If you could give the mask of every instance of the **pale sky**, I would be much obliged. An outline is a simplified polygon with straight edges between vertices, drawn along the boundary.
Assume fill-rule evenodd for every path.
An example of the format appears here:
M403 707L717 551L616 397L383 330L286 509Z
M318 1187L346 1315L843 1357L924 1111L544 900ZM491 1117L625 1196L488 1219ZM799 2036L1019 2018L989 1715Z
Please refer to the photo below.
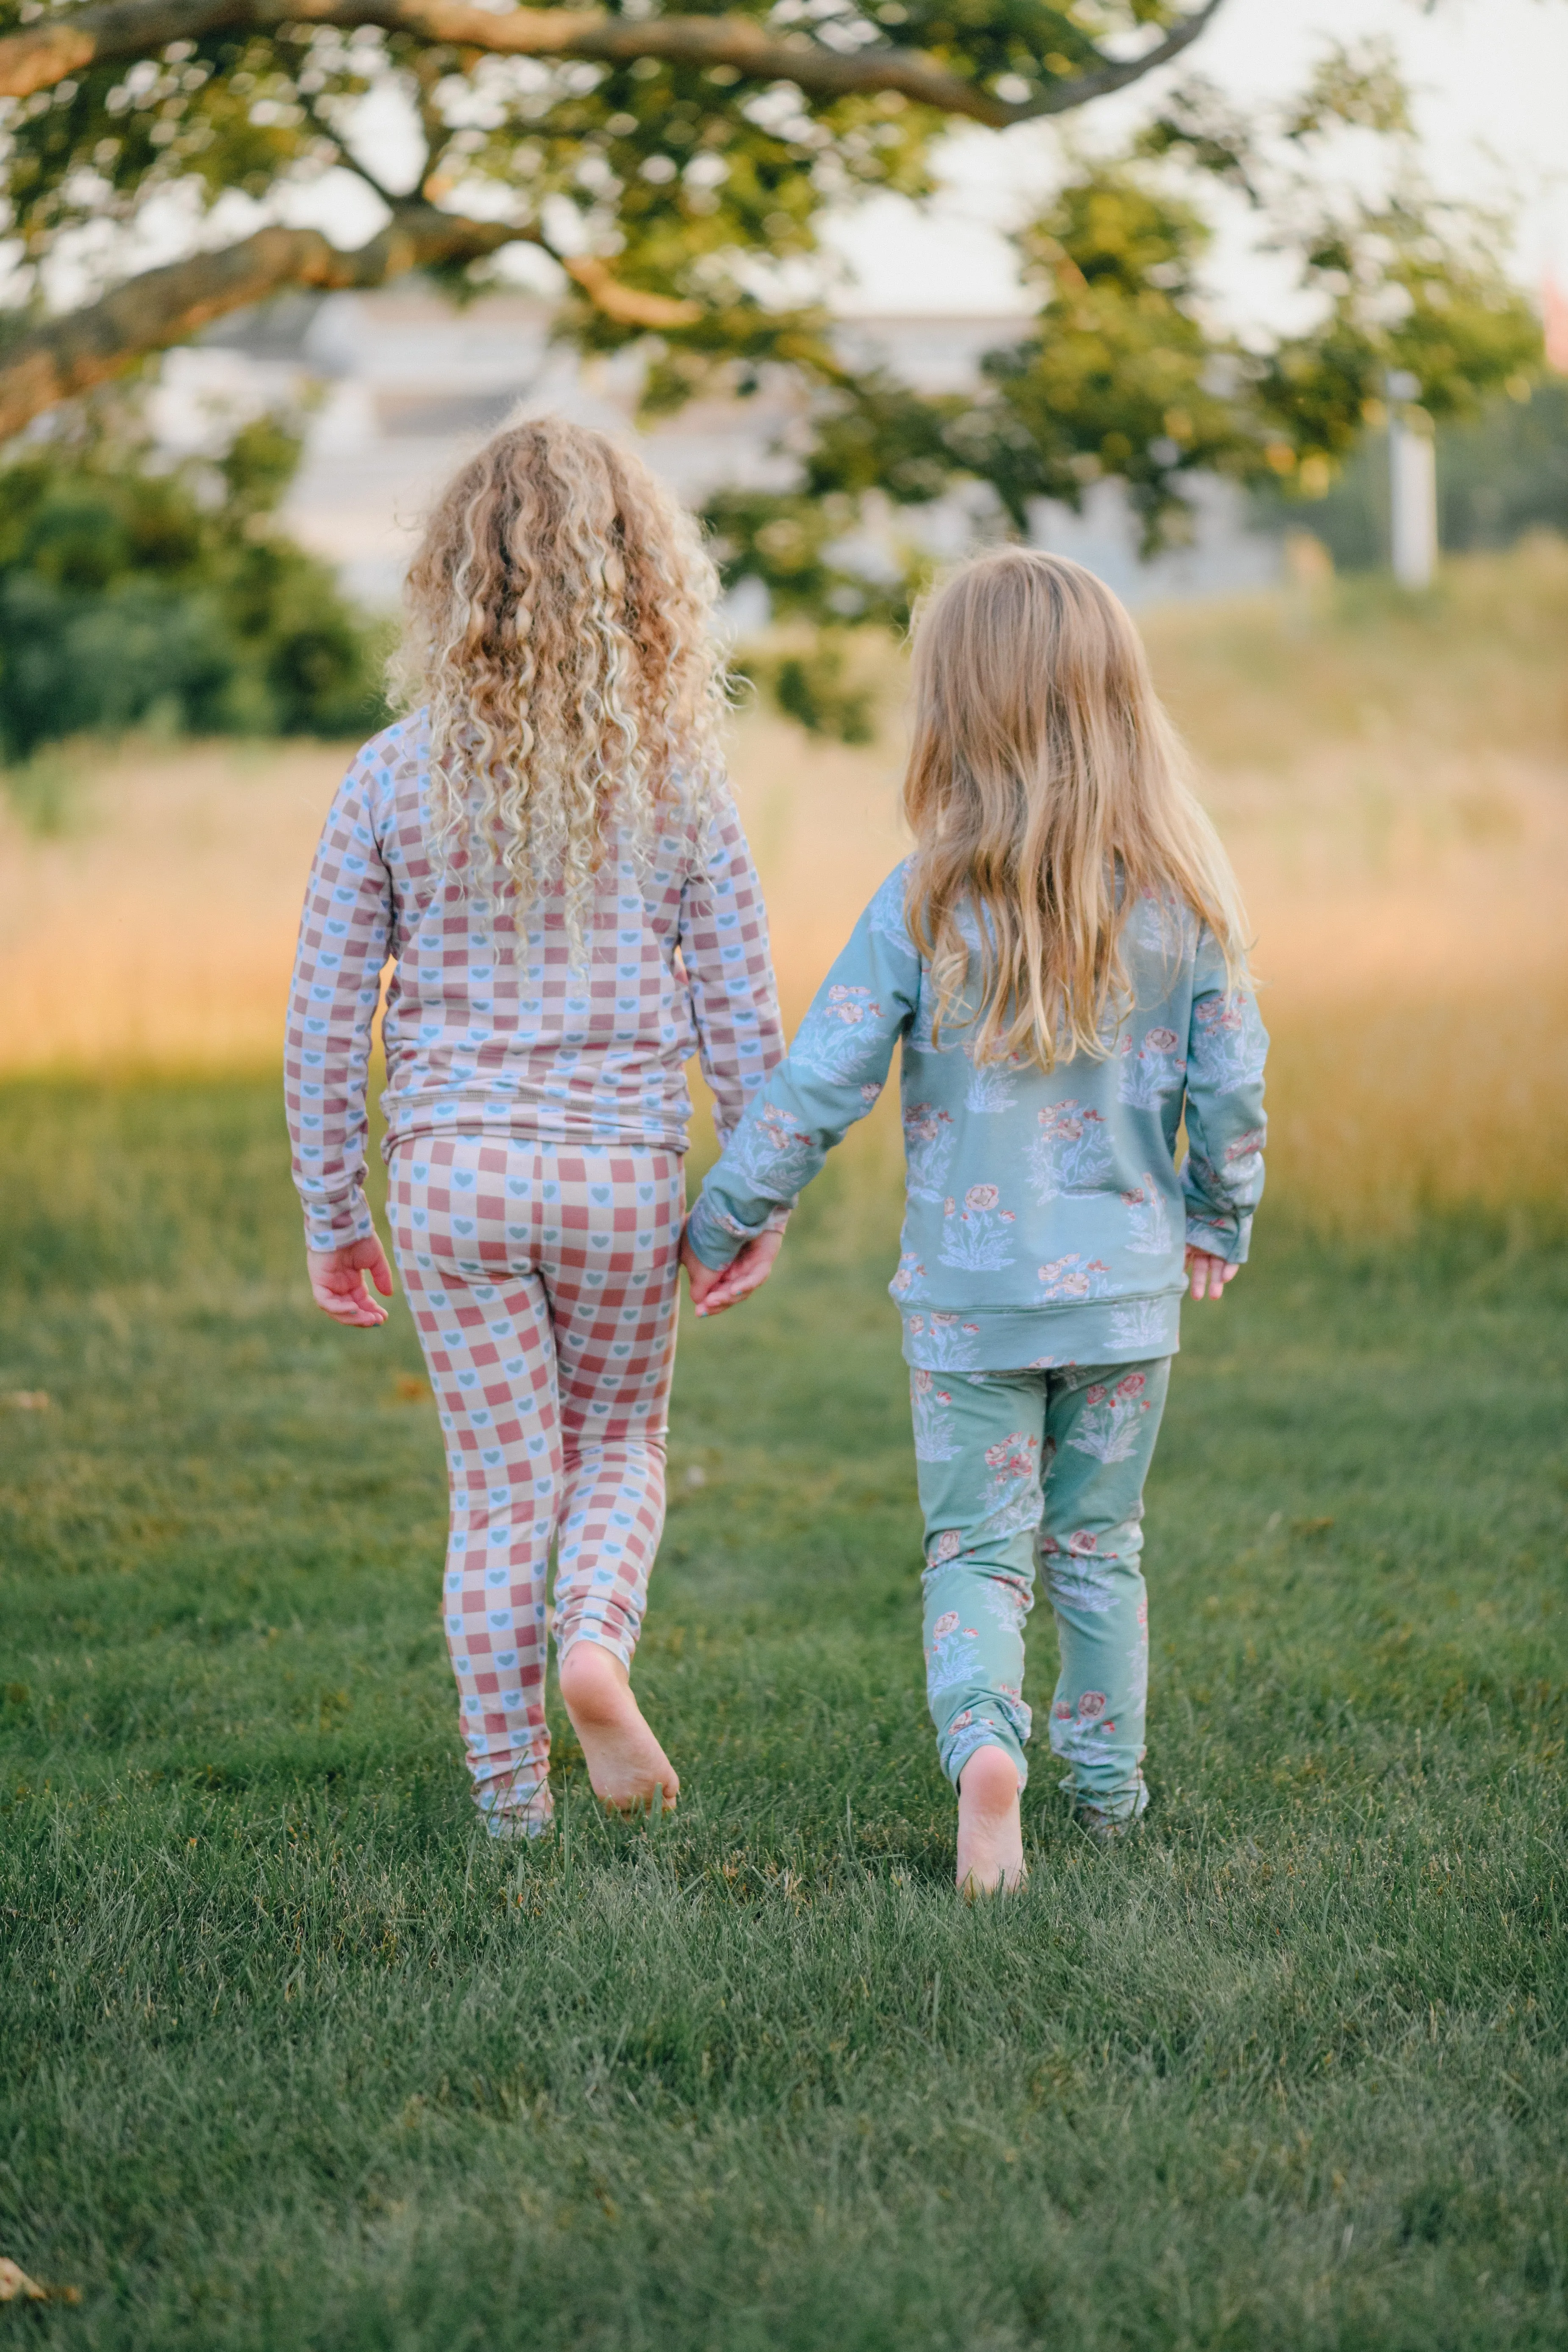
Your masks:
M1412 91L1425 172L1436 191L1504 206L1519 219L1512 267L1534 291L1548 266L1568 283L1568 0L1440 0L1429 10L1414 0L1225 0L1215 24L1162 79L1199 72L1242 103L1285 94L1303 84L1317 53L1331 39L1352 44L1377 35L1393 41ZM896 198L879 198L837 226L832 241L854 275L836 298L843 306L890 310L994 310L1023 304L1004 231L1060 168L1058 127L1045 122L997 134L978 129L956 133L942 150L943 193L924 210ZM1153 78L1077 119L1093 142L1121 136L1150 109ZM1227 242L1216 257L1222 291L1242 310L1268 307L1268 275Z

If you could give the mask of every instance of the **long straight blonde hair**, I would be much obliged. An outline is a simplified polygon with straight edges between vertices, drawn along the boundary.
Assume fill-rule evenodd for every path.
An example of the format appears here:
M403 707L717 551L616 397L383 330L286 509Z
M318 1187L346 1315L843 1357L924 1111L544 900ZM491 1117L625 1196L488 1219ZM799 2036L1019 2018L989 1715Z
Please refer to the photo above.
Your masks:
M1073 1055L1104 1056L1132 999L1121 948L1124 919L1140 896L1153 893L1174 917L1178 901L1212 928L1234 985L1246 975L1245 917L1225 849L1185 780L1181 745L1154 690L1142 641L1124 606L1090 572L1060 555L1011 547L973 559L946 582L918 617L914 651L914 729L902 804L916 842L905 901L911 933L931 965L938 999L936 1023L973 1029L969 1049L978 1061L1019 1057L1048 1070Z
M693 521L635 452L605 435L552 415L510 422L455 474L436 502L407 578L404 637L392 671L402 705L429 704L432 850L437 870L498 881L525 905L559 883L574 951L582 952L586 916L613 828L636 855L644 856L677 803L700 820L722 785L719 730L726 704L722 664L711 622L718 583Z

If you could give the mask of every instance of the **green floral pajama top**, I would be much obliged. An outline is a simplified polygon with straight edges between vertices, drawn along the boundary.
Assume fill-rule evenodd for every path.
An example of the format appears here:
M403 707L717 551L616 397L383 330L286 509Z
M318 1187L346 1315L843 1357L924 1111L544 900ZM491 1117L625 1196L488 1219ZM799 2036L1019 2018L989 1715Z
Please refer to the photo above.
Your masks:
M818 1171L827 1151L879 1098L899 1044L908 1183L900 1265L889 1289L902 1318L906 1360L927 1370L1022 1370L1164 1358L1177 1349L1185 1244L1241 1263L1263 1184L1262 1078L1268 1040L1249 989L1228 990L1221 950L1208 929L1177 903L1144 896L1129 909L1121 945L1135 1002L1096 1060L1078 1055L1047 1073L1025 1062L979 1063L963 1026L933 1035L934 984L906 926L902 866L879 888L813 1003L787 1056L751 1104L703 1186L689 1224L690 1245L707 1265L723 1267ZM1176 1141L1184 1113L1188 1151L1178 1171Z

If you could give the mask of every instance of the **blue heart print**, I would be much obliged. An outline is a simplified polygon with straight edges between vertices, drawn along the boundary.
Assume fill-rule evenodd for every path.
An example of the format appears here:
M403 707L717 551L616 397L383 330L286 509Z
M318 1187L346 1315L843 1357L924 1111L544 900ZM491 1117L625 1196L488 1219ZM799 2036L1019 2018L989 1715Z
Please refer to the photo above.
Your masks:
M450 1431L461 1433L468 1470L458 1492L443 1606L445 1631L459 1682L468 1756L483 1790L500 1790L525 1762L533 1783L549 1620L545 1530L559 1527L568 1641L584 1630L617 1650L629 1647L624 1603L640 1582L652 1504L636 1476L583 1485L552 1476L560 1446L550 1431L551 1381L540 1382L551 1317L575 1316L605 1392L582 1397L584 1436L596 1458L606 1422L628 1409L643 1414L668 1375L651 1319L668 1287L668 1225L685 1187L662 1171L653 1179L607 1163L616 1138L596 1135L564 1179L552 1181L549 1148L487 1172L472 1156L461 1169L420 1162L435 1199L410 1182L399 1201L412 1279ZM414 1240L428 1255L430 1228L445 1229L447 1255L415 1272ZM559 1279L561 1300L531 1291L532 1283ZM563 1105L573 1080L563 1067Z

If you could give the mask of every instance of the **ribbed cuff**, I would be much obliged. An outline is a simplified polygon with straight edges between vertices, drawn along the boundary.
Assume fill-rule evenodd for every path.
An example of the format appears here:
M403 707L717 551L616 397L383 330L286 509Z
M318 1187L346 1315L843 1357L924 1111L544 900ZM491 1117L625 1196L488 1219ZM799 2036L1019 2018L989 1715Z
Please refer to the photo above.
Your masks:
M700 1194L688 1220L685 1237L689 1249L707 1268L717 1273L730 1266L750 1235L736 1233L731 1222L713 1211L705 1193Z
M1235 1223L1219 1223L1194 1214L1190 1210L1186 1217L1185 1244L1232 1264L1240 1265L1247 1261L1252 1219L1248 1216Z
M305 1207L304 1222L307 1248L315 1253L326 1253L374 1236L375 1228L363 1191L357 1187L352 1194L333 1203Z

